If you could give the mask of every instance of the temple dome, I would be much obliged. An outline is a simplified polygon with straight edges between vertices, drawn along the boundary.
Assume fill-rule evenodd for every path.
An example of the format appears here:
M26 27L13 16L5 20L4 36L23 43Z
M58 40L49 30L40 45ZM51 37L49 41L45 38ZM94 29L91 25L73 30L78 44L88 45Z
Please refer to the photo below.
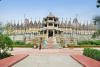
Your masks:
M51 13L48 13L50 14L46 17L56 17Z

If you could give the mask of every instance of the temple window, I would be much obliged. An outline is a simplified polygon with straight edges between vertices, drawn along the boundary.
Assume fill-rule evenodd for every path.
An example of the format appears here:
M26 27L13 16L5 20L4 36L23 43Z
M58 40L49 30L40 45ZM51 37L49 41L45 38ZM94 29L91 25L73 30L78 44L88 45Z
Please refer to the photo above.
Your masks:
M56 19L53 20L56 21Z
M54 27L57 27L57 24L54 24Z
M44 24L45 27L47 27L47 24Z
M47 21L47 19L44 20Z
M45 29L44 34L46 34L46 30Z
M49 18L49 20L53 20L53 18Z
M57 34L57 31L55 29L55 34Z
M40 34L43 34L43 31L41 31Z
M49 23L49 26L53 26L53 24L51 23Z

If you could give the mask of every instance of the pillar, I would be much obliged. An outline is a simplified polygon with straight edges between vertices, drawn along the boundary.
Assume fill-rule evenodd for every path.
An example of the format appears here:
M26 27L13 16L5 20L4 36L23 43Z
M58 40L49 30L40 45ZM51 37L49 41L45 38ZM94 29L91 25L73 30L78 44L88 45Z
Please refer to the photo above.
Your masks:
M48 28L47 30L47 37L48 35Z
M47 22L47 28L49 26Z
M55 30L53 30L53 38L55 35Z
M43 37L44 35L44 29L43 31Z

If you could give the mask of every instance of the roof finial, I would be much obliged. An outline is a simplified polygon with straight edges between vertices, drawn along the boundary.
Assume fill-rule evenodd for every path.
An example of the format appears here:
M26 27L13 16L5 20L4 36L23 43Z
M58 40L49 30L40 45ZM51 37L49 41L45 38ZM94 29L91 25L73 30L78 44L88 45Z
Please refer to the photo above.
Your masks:
M52 14L52 12L48 13L51 14Z
M63 22L63 18L62 16L62 20Z
M76 19L78 16L78 14L76 14Z
M24 18L26 18L26 14L24 14Z
M40 18L39 16L39 20L40 22Z
M66 17L65 23L67 24L67 19Z

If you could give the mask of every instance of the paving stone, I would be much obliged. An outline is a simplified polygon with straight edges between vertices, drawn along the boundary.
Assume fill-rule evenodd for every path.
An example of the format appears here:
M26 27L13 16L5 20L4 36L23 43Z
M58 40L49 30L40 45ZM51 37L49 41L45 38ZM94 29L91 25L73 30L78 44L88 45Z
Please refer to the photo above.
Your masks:
M25 59L18 63L13 66L14 67L84 67L82 65L77 62L68 55L64 54L60 54L56 55L57 54L48 55L44 54L46 55L31 55L29 56Z

